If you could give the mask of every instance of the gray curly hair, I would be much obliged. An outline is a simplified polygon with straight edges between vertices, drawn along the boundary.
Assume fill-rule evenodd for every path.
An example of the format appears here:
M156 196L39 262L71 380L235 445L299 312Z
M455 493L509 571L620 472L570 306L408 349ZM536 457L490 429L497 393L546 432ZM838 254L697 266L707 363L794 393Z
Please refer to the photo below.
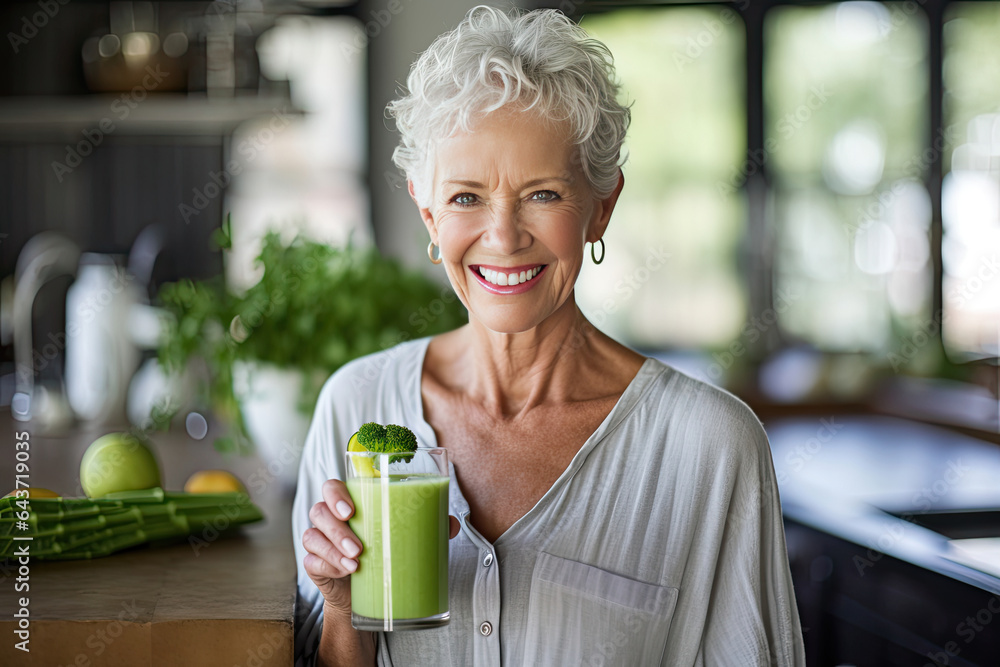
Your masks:
M588 36L584 30L559 11L551 9L508 13L482 4L472 9L455 29L439 36L411 67L403 96L389 103L387 109L402 136L393 153L393 161L413 183L417 201L422 208L431 206L434 139L448 137L460 128L468 133L475 115L494 111L514 102L523 103L524 110L535 109L551 120L570 121L573 140L579 147L580 164L595 197L606 198L617 186L622 146L630 120L630 109L616 101L620 86L616 81L612 55L604 44Z

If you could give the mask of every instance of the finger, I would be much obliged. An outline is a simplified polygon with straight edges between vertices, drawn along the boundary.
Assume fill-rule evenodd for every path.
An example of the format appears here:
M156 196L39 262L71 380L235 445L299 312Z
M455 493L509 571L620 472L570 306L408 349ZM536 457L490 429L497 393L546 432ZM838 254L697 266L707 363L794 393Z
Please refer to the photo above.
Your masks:
M449 533L450 531L449 539L452 539L456 537L460 531L460 523L458 519L453 516L449 516Z
M322 575L334 578L343 578L357 569L357 560L346 556L330 542L324 534L316 528L311 528L303 532L302 543L307 552L323 560L333 570L324 570L336 573Z
M333 516L330 512L328 505L324 502L318 502L310 509L309 516L315 528L319 529L329 541L333 545L340 551L342 555L355 560L362 550L363 545L347 524Z
M328 479L322 486L322 494L324 499L334 516L345 522L354 513L354 506L346 487L341 481L334 479Z
M311 553L307 553L303 559L303 566L308 575L315 581L326 579L338 579L343 577L339 570L331 565L321 557Z

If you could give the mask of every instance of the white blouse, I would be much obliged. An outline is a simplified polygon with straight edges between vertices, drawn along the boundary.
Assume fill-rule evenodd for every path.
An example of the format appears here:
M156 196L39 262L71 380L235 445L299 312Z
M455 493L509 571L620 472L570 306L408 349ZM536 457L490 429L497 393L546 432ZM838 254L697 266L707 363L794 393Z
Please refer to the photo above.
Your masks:
M461 520L461 533L450 542L449 571L450 624L438 629L378 633L378 665L520 666L525 665L734 665L806 665L787 556L778 493L767 438L759 420L739 398L648 358L610 413L539 502L494 542L488 542L471 525L468 506L451 465L450 512ZM321 499L320 487L327 478L343 479L346 442L363 422L395 423L411 427L422 446L437 446L435 433L423 416L420 386L423 362L429 339L422 338L352 362L333 374L321 393L304 449L292 518L298 573L295 655L297 667L313 665L322 629L323 598L304 570L301 535L310 525L308 509Z

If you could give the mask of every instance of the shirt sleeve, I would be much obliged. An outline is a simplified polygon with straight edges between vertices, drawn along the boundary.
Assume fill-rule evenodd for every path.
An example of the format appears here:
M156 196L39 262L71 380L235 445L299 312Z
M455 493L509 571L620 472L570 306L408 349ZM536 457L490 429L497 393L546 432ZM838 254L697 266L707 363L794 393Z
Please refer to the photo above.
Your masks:
M805 667L805 656L786 547L777 486L767 436L756 417L745 420L742 437L752 441L753 447L742 448L722 538L698 663L711 667L719 666L776 665L780 667Z
M302 534L312 525L309 516L310 507L322 500L322 484L329 479L343 480L345 476L345 451L350 436L362 422L361 417L364 412L369 417L374 416L373 407L367 403L364 390L373 384L362 375L372 362L364 358L344 366L327 381L320 394L302 452L295 498L292 509L292 526L297 574L297 587L294 634L295 638L294 667L311 667L315 665L323 626L324 598L303 567L303 561L307 552L302 544ZM377 633L376 638L376 651L379 666L392 667L385 647L383 633Z
M308 514L311 506L321 499L321 487L326 478L327 467L324 454L332 445L333 434L331 408L329 398L330 382L320 394L303 449L295 497L292 512L292 525L297 574L297 591L294 634L295 638L295 667L310 667L315 664L322 629L323 613L323 599L318 589L303 568L303 562L306 552L302 544L302 535L311 525Z

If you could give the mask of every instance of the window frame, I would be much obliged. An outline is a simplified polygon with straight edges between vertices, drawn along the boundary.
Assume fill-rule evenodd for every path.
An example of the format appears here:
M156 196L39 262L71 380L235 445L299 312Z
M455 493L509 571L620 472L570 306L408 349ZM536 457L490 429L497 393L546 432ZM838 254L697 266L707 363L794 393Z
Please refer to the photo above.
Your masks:
M531 8L559 8L578 23L584 16L636 8L702 6L728 7L739 15L746 29L746 130L748 155L765 149L764 69L765 44L764 33L766 16L772 8L783 6L820 6L833 4L838 0L705 0L701 1L639 0L563 0L559 2L536 0ZM748 208L746 272L750 312L762 312L774 306L771 287L774 264L773 250L768 245L768 200L774 186L768 164L763 164L744 180ZM956 2L991 2L995 0L903 0L924 14L928 28L928 76L929 102L926 146L931 147L944 130L943 41L943 26L948 7ZM944 152L935 150L922 181L931 199L930 260L933 273L931 303L933 313L941 313L943 308L943 278L942 245L943 236L942 195ZM932 331L938 345L943 345L939 317ZM997 361L987 359L972 363Z

